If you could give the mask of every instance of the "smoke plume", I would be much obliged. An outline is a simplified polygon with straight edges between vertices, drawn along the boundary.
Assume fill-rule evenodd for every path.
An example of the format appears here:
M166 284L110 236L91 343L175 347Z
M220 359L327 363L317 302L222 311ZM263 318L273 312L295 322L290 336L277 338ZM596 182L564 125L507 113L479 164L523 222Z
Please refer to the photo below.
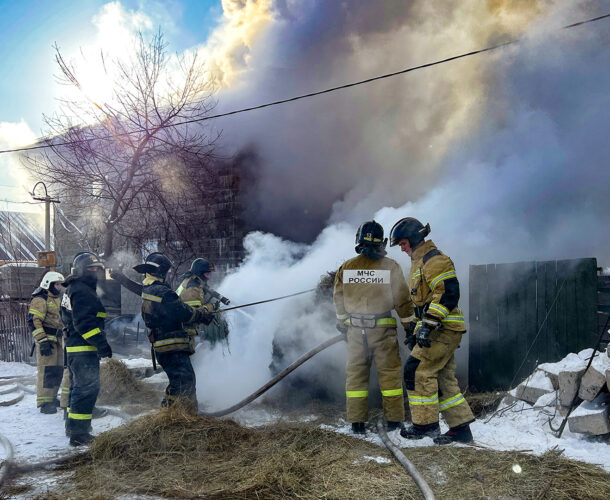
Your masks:
M565 31L554 28L609 11L610 2L586 2L576 7L572 2L292 2L266 4L274 16L250 47L241 82L223 92L226 107L280 98L453 55L517 36L526 36L524 43L489 54L339 93L225 120L223 125L228 143L255 145L259 159L257 188L249 211L260 228L306 244L291 243L271 234L254 233L247 238L247 261L221 284L221 291L238 303L313 287L320 275L337 267L352 254L356 225L374 217L389 231L394 222L408 215L432 224L431 238L455 261L466 305L469 264L595 257L601 265L609 265L610 249L606 228L610 225L608 117L610 113L610 34L604 21ZM302 314L313 302L302 297L247 311L254 319L232 317L231 356L223 358L215 351L200 353L200 397L207 402L231 402L255 389L268 378L272 339L287 327L300 332L299 322L306 322L313 340L333 335L332 324L315 322L315 313ZM223 395L208 382L216 372L224 375ZM408 271L410 263L407 256L392 248L389 253ZM333 347L338 359L335 376L341 377L342 349Z

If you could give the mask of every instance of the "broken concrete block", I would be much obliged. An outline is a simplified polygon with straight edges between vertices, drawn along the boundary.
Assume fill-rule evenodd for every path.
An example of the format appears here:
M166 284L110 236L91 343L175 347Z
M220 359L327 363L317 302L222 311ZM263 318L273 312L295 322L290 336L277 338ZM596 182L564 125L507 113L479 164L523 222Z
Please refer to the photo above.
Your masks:
M562 406L570 406L578 392L581 379L584 373L584 366L582 369L575 371L564 371L560 372L558 377L559 381L559 401Z
M515 390L515 396L519 399L527 402L533 404L542 396L554 391L553 384L544 371L536 370L533 374L522 382Z
M579 407L574 410L568 419L569 428L571 432L582 433L592 435L600 435L610 433L610 402L607 394L601 394L591 402L584 401Z
M557 410L559 414L562 418L566 416L569 410L569 407L565 406L558 405L557 408Z
M579 393L580 398L586 401L592 401L606 385L607 381L606 376L606 371L610 369L610 359L602 354L604 353L597 353L590 367L584 374L582 378Z
M607 370L606 373L606 383L608 391L610 392L610 370Z

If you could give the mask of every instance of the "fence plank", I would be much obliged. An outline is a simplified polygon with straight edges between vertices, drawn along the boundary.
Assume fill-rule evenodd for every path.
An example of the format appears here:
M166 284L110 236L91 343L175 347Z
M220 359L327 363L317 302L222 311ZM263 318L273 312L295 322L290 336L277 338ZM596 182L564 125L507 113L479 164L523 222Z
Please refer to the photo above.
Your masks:
M482 360L482 349L484 334L483 316L482 311L484 305L483 298L486 293L487 283L486 276L487 274L486 265L471 265L469 272L469 330L468 334L469 348L469 381L473 381L483 379ZM483 389L476 387L477 391Z

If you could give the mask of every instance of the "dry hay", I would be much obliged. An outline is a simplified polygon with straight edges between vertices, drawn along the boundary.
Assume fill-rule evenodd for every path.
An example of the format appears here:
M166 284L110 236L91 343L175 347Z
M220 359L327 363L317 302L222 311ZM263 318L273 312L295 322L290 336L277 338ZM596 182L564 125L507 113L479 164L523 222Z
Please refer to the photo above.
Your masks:
M142 410L142 407L150 408L152 406L156 406L160 403L161 397L158 390L137 379L129 370L124 363L115 359L111 358L100 366L100 390L96 404L103 405L123 405L126 410Z
M282 423L262 429L246 429L231 421L192 416L182 411L166 409L100 435L84 458L72 464L74 490L65 493L71 498L114 498L119 495L147 494L167 498L264 498L268 499L307 498L361 499L382 498L422 498L413 481L396 461L381 464L362 458L367 456L391 458L387 450L365 441L307 425ZM610 489L610 475L595 466L565 459L557 452L538 457L516 452L498 452L477 447L450 447L405 448L405 453L425 477L439 499L505 498L560 499L581 498L606 500ZM511 469L517 463L523 468L519 475Z
M492 392L474 393L466 392L464 395L475 417L480 418L484 418L491 413L495 411L506 394L506 392Z

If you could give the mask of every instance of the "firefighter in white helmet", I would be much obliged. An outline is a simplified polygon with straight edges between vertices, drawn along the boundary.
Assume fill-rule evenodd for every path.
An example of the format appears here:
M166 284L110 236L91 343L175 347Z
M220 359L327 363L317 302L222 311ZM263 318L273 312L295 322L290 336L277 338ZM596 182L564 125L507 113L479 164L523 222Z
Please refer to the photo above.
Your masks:
M464 317L458 305L460 295L459 284L453 263L450 258L437 249L433 242L424 240L430 231L429 223L425 226L417 219L408 217L400 220L393 227L390 234L390 246L398 246L411 257L410 286L412 299L415 305L416 320L406 340L412 351L405 365L404 376L413 424L409 427L401 430L401 436L410 439L420 439L427 436L432 438L436 444L447 444L455 441L470 442L473 438L469 425L475 419L459 387L455 375L456 366L454 352L459 346L462 335L466 331ZM450 427L449 431L441 436L439 425L439 411Z
M335 277L333 298L337 317L337 329L346 333L348 355L346 389L347 420L352 423L352 432L359 434L365 433L365 423L368 417L368 392L370 367L374 358L388 430L395 430L401 427L404 419L404 402L399 351L397 336L397 321L392 315L392 309L397 312L402 324L408 326L413 318L413 307L405 279L398 263L386 257L383 227L373 220L361 225L356 236L356 251L358 255L342 264Z
M61 284L64 280L64 276L57 272L47 272L43 277L39 287L33 293L28 312L28 324L32 333L36 346L38 372L37 377L37 407L40 408L41 413L52 414L57 412L57 395L60 385L64 368L64 356L61 338L63 325L60 316L60 295L62 291Z

